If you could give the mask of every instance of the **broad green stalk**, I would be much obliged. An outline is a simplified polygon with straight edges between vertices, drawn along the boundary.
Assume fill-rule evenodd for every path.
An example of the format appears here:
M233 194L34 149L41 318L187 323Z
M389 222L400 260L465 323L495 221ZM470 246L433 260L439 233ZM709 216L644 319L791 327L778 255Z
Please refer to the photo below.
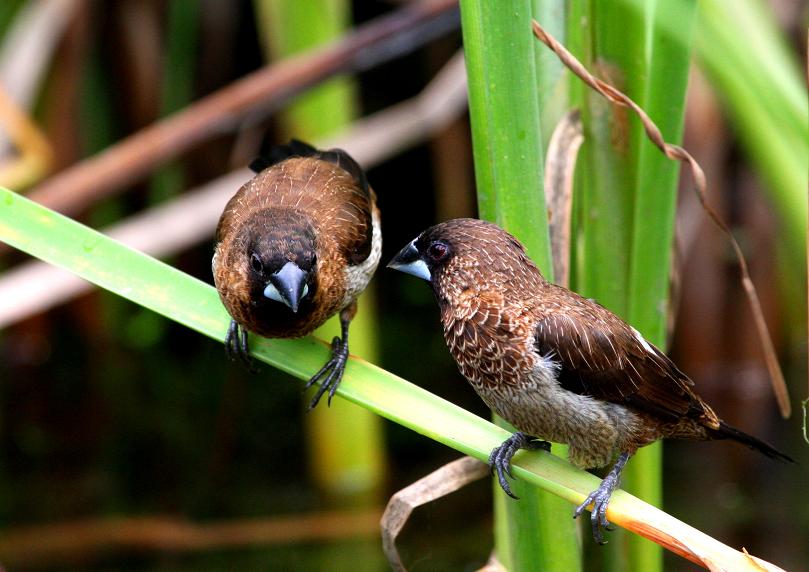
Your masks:
M480 217L497 223L517 236L549 279L553 278L542 180L543 162L539 88L536 59L538 53L529 26L535 9L530 0L511 0L505 4L494 0L461 0L462 27L469 85L469 100L479 213ZM496 538L497 556L508 570L551 570L568 571L580 569L581 561L570 507L518 479L513 485L519 501L508 499L495 482ZM543 67L543 78L553 78L553 68Z
M540 133L534 43L530 28L531 4L528 0L510 0L509 5L491 0L467 0L461 2L462 25L469 86L469 99L479 214L514 233L523 242L529 254L542 270L552 268L542 181L543 158Z
M664 349L668 346L667 331L673 238L676 215L676 202L680 165L664 156L648 139L640 125L636 122L632 126L633 148L636 152L634 188L633 234L629 273L627 319L651 342ZM666 141L677 144L682 140L686 94L691 53L691 34L694 28L696 1L688 0L677 8L664 0L646 4L646 27L649 33L646 41L647 73L639 86L640 104L658 125ZM627 489L655 506L662 506L662 443L657 443L639 451L626 473L624 482ZM634 569L644 571L663 570L662 551L659 546L634 535L628 535L630 560ZM656 25L663 20L676 23L687 40L683 43L672 42Z
M382 429L378 417L363 409L337 399L327 408L324 402L305 417L309 439L309 462L315 481L333 503L352 506L377 502L383 479L384 463ZM315 0L304 2L293 0L255 0L255 6L266 52L277 60L337 38L347 30L351 23L350 3L345 0ZM285 109L280 118L286 138L293 137L308 141L320 139L346 127L356 117L357 91L354 82L348 78L335 78L307 92ZM360 297L358 313L351 326L350 348L353 354L375 362L378 355L376 317L373 292L370 288ZM339 319L335 317L316 331L315 335L327 339L339 334Z
M587 91L582 94L585 143L579 167L581 197L579 207L582 240L579 252L576 289L585 296L592 297L628 320L652 342L665 348L671 254L679 164L665 158L647 139L638 119L622 108L617 108L595 93ZM655 1L623 0L609 3L594 2L580 10L587 15L584 28L571 21L570 35L578 35L579 54L591 70L629 95L656 120L666 140L677 144L681 139L695 5L692 0L676 4ZM661 445L657 444L641 449L624 472L623 487L658 507L662 501ZM638 537L614 535L610 564L615 569L662 570L662 553L658 546ZM679 29L681 41L675 41L657 25L664 20Z
M595 299L618 314L626 316L627 271L631 242L632 197L630 188L631 164L629 157L628 115L626 111L619 111L584 85L572 91L578 97L572 106L580 108L584 131L584 141L578 157L574 198L574 216L573 227L575 261L572 265L571 288L583 295ZM639 15L624 22L613 10L613 2L599 10L600 2L583 0L576 7L577 16L569 21L568 35L572 46L581 50L573 53L596 75L606 78L620 89L626 90L626 75L619 64L606 55L608 48L620 55L624 49L620 40L609 34L611 27L621 23L628 29L624 40L627 47L637 45L642 26ZM622 530L610 534L609 545L596 550L588 545L587 557L599 561L599 567L606 570L632 569L626 561L625 539ZM582 525L584 534L590 534L586 522Z

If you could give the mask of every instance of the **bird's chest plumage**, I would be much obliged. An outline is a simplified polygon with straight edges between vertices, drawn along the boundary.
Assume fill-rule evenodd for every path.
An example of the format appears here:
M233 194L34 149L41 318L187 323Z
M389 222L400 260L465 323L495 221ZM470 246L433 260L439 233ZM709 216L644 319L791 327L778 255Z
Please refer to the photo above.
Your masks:
M463 375L478 392L488 387L507 385L519 385L522 374L532 367L532 356L523 350L524 343L529 336L523 321L510 318L495 305L479 297L472 297L444 312L442 318L445 340Z
M462 373L486 404L496 413L521 431L536 437L570 445L570 460L578 466L591 467L607 465L620 448L632 429L625 425L633 419L620 405L606 403L586 395L577 394L562 388L558 380L561 364L551 355L540 355L535 347L533 334L534 322L530 308L504 308L491 300L456 297L456 304L441 311L447 344Z

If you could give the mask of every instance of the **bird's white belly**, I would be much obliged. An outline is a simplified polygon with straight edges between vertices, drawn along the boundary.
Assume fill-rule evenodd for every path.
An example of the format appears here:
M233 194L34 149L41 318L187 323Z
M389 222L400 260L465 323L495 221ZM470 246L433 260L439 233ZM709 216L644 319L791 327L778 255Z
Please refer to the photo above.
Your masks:
M490 408L520 431L545 440L568 444L570 461L577 466L588 468L606 466L618 454L637 420L636 416L625 407L568 391L562 388L557 381L558 364L547 358L541 358L538 365L516 385L499 384L479 387L478 392Z
M347 266L344 271L345 272L346 290L342 301L341 308L345 307L352 303L366 288L377 267L381 257L382 243L381 226L378 213L375 209L372 215L372 247L369 256L359 264L352 266Z

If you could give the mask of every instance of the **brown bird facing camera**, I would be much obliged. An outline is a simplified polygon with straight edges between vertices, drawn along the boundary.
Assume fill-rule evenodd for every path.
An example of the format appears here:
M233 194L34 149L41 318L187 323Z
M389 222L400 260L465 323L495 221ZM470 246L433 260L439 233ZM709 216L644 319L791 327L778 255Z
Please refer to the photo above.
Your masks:
M601 305L545 280L518 240L494 224L474 219L454 219L429 228L400 251L388 266L429 281L439 304L445 340L463 375L493 411L519 430L491 453L489 461L504 491L513 497L507 480L513 455L520 449L550 449L550 441L569 444L569 462L580 468L600 468L615 463L600 485L575 511L576 518L592 503L591 525L596 542L604 543L602 531L610 525L606 518L607 505L627 461L640 448L662 438L697 440L733 439L774 459L793 461L771 446L724 423L693 389L693 383L674 363L633 328Z
M321 151L293 139L289 145L275 147L267 158L256 159L250 167L258 174L240 188L227 204L218 224L212 268L217 291L232 320L224 343L231 358L237 356L249 364L247 331L271 338L294 338L308 335L334 314L340 313L341 337L333 338L331 359L308 381L307 388L322 379L321 385L310 404L310 409L316 406L323 393L329 391L329 403L342 377L348 356L348 326L356 312L356 300L366 287L378 264L381 253L381 230L375 195L359 165L345 152L338 149Z

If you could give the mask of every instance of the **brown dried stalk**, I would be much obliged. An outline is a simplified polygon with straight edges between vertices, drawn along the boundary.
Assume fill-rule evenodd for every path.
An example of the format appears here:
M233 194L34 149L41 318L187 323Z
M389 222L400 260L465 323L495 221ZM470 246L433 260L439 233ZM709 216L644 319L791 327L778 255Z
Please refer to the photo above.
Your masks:
M371 537L377 533L380 513L377 508L367 510L335 511L274 517L199 523L175 516L152 516L121 518L104 518L5 529L0 542L0 558L6 566L24 568L45 567L65 564L118 550L189 552L246 546L284 544L299 542L328 541L360 537Z
M53 152L49 142L36 124L21 107L16 104L8 95L2 85L0 85L0 131L6 131L16 150L16 156L11 159L0 158L0 185L15 189L26 187L41 179L49 170L53 161Z
M457 25L457 5L455 0L426 0L409 4L393 13L358 27L353 33L333 43L263 68L190 105L183 110L132 135L95 156L72 167L44 182L29 194L31 199L65 214L75 214L101 198L108 196L135 182L159 166L166 163L204 141L220 134L233 131L246 122L257 121L298 93L336 74L363 70L415 49Z
M696 160L682 147L665 142L659 129L643 109L619 90L592 75L577 59L540 26L538 22L532 20L533 31L536 37L557 54L562 63L590 87L616 105L632 109L640 118L647 136L668 158L685 163L690 167L695 184L695 191L703 208L713 222L728 238L734 250L742 275L742 283L748 298L764 353L774 393L783 417L789 417L791 410L788 391L766 323L756 289L750 277L747 263L739 245L728 227L706 200L706 177Z

